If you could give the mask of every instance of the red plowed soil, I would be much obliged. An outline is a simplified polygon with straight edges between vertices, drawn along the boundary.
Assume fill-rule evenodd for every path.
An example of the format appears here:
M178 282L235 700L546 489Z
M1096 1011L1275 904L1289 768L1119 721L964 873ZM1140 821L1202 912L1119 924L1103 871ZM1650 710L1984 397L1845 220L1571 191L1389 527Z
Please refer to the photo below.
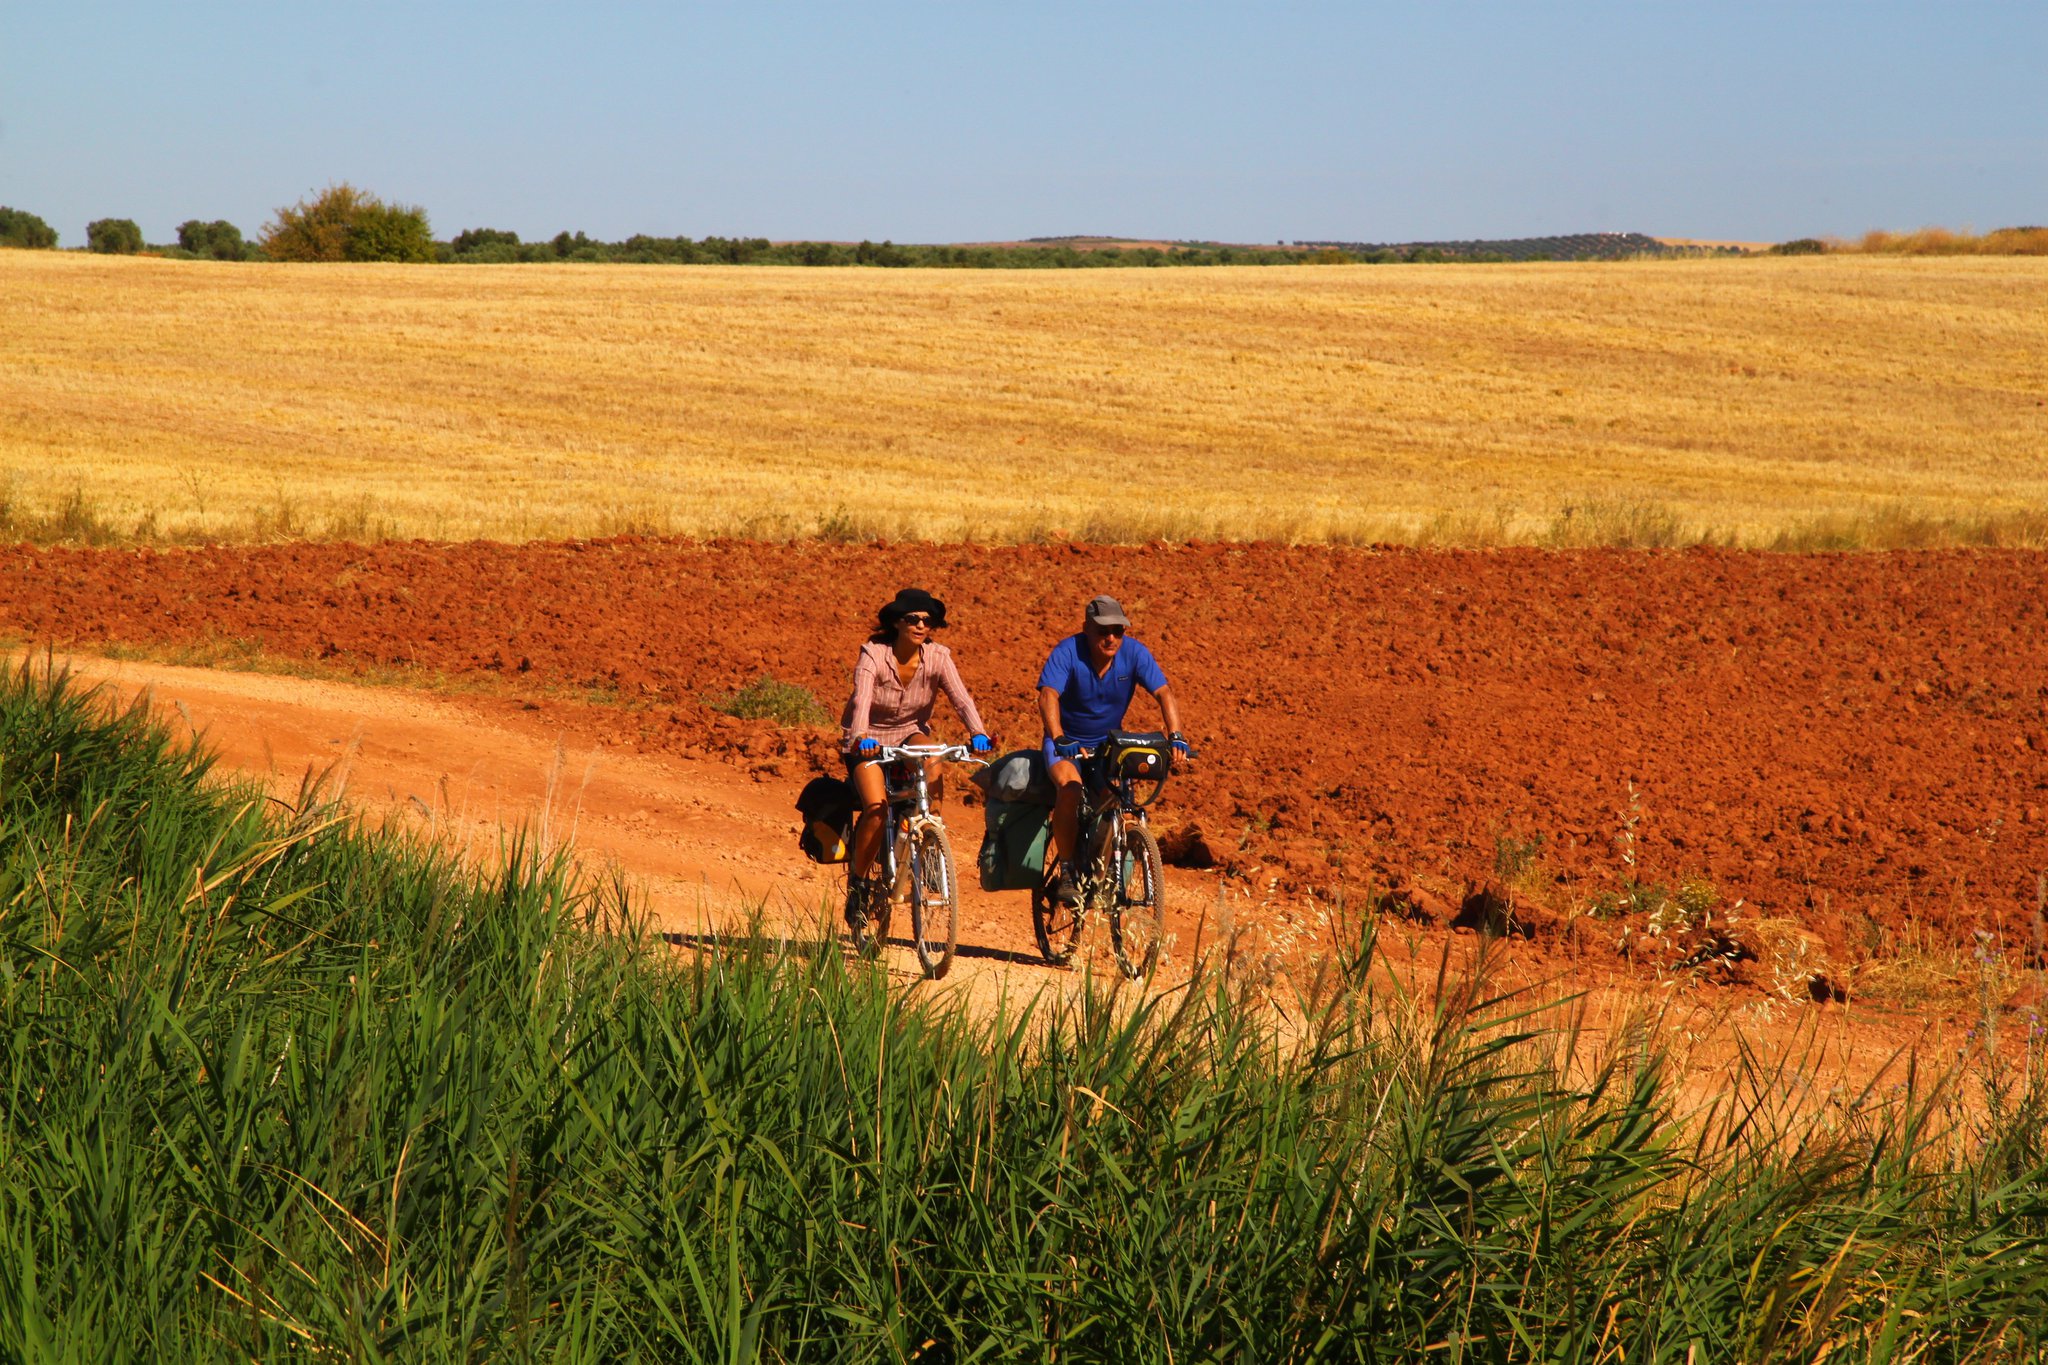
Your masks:
M976 548L701 545L625 540L571 545L288 546L190 551L0 551L0 633L63 645L239 643L349 671L396 665L482 680L551 709L602 700L582 721L651 751L736 758L792 792L830 750L828 731L790 732L716 715L699 700L765 673L812 688L835 709L875 605L909 583L949 601L949 640L1001 741L1035 742L1032 684L1044 653L1095 591L1118 594L1175 683L1204 760L1169 790L1164 828L1195 827L1215 860L1258 884L1301 892L1415 881L1463 884L1493 872L1497 837L1542 835L1554 909L1621 889L1624 880L1702 876L1762 914L1796 919L1841 950L1905 914L1956 933L2033 910L2036 873L2048 865L2048 557L2020 551L1799 556L1710 552L1387 552L1267 547Z

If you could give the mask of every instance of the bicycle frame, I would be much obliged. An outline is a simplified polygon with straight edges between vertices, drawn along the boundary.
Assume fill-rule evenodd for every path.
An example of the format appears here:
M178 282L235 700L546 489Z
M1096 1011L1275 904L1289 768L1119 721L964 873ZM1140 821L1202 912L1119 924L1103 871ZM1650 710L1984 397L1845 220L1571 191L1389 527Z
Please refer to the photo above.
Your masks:
M1145 808L1131 799L1129 778L1098 785L1088 781L1084 774L1084 791L1077 831L1077 865L1086 879L1105 878L1115 881L1115 870L1125 849L1124 822L1132 818L1142 825L1147 823Z
M885 817L882 845L878 855L878 869L884 880L893 885L898 869L898 843L905 841L918 825L936 820L931 811L926 759L979 762L965 746L929 745L883 746L873 761L883 765ZM898 780L906 768L910 775L907 781Z
M1145 801L1137 801L1134 788L1139 781L1156 781L1158 788L1164 788L1165 774L1157 778L1135 778L1126 774L1110 774L1103 771L1108 743L1082 755L1081 771L1083 791L1078 844L1085 866L1099 851L1095 832L1105 818L1110 818L1112 835L1121 835L1123 820L1134 819L1142 825L1147 823L1146 809L1157 798L1158 789Z

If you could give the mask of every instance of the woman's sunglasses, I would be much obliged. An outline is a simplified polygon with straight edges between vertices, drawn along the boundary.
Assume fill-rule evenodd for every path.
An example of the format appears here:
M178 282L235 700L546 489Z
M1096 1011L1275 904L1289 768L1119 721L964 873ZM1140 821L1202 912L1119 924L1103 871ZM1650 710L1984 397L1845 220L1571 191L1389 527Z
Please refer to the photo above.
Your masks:
M931 626L935 624L928 613L909 613L898 618L900 624L908 626Z

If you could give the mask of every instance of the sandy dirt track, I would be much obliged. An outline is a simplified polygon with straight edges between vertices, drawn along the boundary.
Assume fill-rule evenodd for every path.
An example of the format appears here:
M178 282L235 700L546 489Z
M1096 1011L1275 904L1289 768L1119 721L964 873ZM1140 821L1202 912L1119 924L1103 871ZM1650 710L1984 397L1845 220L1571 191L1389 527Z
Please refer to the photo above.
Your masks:
M794 814L785 788L723 761L617 750L568 724L502 701L457 699L338 682L75 656L61 661L83 681L108 685L122 700L144 696L171 727L198 732L232 774L258 779L279 799L293 800L308 775L325 775L328 786L375 822L393 822L488 858L509 831L522 829L551 846L566 845L588 866L622 872L653 927L679 943L753 927L807 939L832 921L842 884L835 870L813 866L794 854ZM952 979L975 988L1018 975L1026 992L1052 978L1041 968L1022 894L986 895L970 882L981 822L974 812L953 811L955 856L969 881L962 890L960 949ZM887 957L893 972L909 980L920 972L905 942ZM1176 873L1181 909L1197 904L1193 874Z
M1270 547L970 547L707 544L629 540L548 545L304 545L183 551L0 550L0 633L64 647L126 642L352 671L407 670L480 692L651 763L723 759L760 791L747 808L765 840L782 805L831 752L831 734L718 716L699 699L765 673L809 686L836 708L874 605L913 582L950 601L951 643L1001 740L1035 740L1030 690L1039 660L1093 591L1117 593L1173 678L1206 761L1172 789L1159 822L1208 854L1251 901L1279 903L1419 879L1454 889L1490 874L1499 836L1541 836L1558 908L1620 887L1628 831L1639 877L1703 876L1756 913L1795 919L1845 953L1909 919L1955 936L2032 911L2036 873L2048 864L2048 558L2023 551L1798 556L1720 552L1389 552Z
M819 905L836 893L837 877L792 858L785 788L727 760L638 753L609 747L578 725L576 712L550 716L502 699L434 696L399 689L77 655L65 661L83 680L105 684L123 698L146 696L169 725L200 731L230 774L256 779L290 800L307 774L327 773L372 822L389 821L487 854L513 825L571 844L580 859L622 871L657 928L682 949L753 926L806 941L817 933ZM1789 1062L1773 1085L1790 1104L1831 1104L1863 1085L1893 1083L1901 1057L1911 1050L1943 1063L1972 1021L1934 1011L1799 1007L1761 991L1686 990L1594 960L1569 961L1543 944L1511 943L1495 969L1496 988L1529 987L1534 1000L1577 998L1586 1038L1597 1039L1657 1017L1692 1101L1704 1103L1725 1092L1744 1038L1767 1063ZM987 895L969 885L962 897L961 951L941 993L986 1008L1002 995L1014 1000L1080 988L1081 974L1044 967L1036 955L1021 894ZM1153 989L1171 989L1186 980L1197 935L1204 934L1217 967L1217 874L1172 870L1168 919L1178 947ZM1441 952L1463 963L1479 942L1395 925L1382 933L1380 960L1426 997ZM909 947L899 939L884 960L906 986L921 975ZM954 811L956 855L972 856L975 813ZM1315 955L1315 945L1299 934L1288 968L1299 975ZM1267 904L1265 916L1287 915L1306 930L1312 917L1303 906ZM1115 972L1100 942L1094 943L1096 972ZM1291 997L1283 979L1272 984L1285 1016ZM1256 950L1239 968L1261 973Z

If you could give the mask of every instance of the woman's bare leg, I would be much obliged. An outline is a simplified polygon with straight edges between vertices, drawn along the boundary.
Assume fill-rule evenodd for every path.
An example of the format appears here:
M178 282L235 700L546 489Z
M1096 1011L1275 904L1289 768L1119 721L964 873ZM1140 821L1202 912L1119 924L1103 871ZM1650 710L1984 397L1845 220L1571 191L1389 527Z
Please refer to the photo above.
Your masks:
M856 767L851 777L859 805L859 816L855 826L851 851L851 870L854 876L866 877L871 875L880 850L885 816L885 788L882 767L878 762L867 762Z
M942 804L945 792L944 775L945 764L941 759L927 759L924 763L928 799L935 812ZM914 743L935 745L946 743L936 735L919 736Z

